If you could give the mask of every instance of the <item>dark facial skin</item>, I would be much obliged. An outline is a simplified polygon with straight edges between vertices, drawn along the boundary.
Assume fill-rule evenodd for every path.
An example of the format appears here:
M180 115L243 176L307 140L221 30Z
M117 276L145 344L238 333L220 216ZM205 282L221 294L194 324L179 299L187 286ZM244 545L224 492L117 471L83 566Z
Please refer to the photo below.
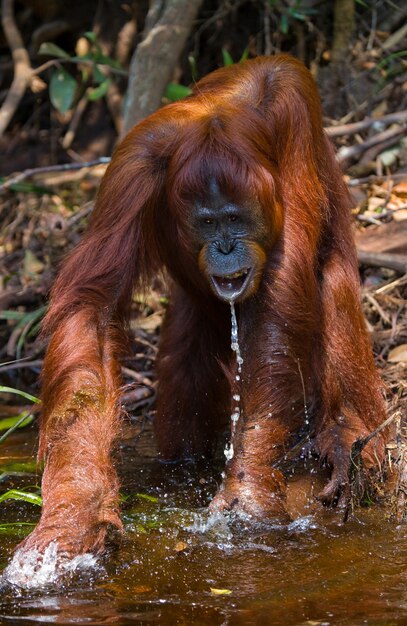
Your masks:
M201 270L207 278L212 290L217 297L227 302L244 300L257 292L266 258L267 229L260 206L254 202L251 206L244 202L240 205L230 201L221 193L216 182L211 181L208 198L203 202L197 202L191 220L193 235L198 252L198 260Z

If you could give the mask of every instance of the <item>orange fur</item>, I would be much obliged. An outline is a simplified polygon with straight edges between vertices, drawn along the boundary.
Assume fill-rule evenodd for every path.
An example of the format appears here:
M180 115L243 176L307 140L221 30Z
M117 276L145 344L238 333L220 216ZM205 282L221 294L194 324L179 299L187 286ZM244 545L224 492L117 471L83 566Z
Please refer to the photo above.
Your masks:
M311 75L299 61L284 55L258 59L216 71L197 84L191 97L167 106L137 125L117 148L99 190L95 211L83 240L67 260L53 288L50 308L44 323L44 334L51 336L43 370L43 412L40 453L46 460L43 513L40 524L24 545L43 549L53 539L69 554L102 549L107 525L121 526L117 513L118 482L110 455L120 423L118 358L122 355L133 289L143 290L160 268L165 267L172 280L171 302L163 329L158 365L159 388L155 429L160 454L167 458L210 453L216 435L230 414L234 360L230 351L230 308L211 293L191 243L186 219L196 198L205 198L210 178L216 180L224 195L234 202L260 205L269 234L266 256L251 297L236 306L244 364L239 391L243 412L236 429L234 458L227 466L223 489L216 495L212 508L235 508L258 516L285 517L285 488L282 474L272 466L283 456L291 436L304 423L304 401L313 415L317 449L333 467L332 479L323 496L332 501L346 484L350 447L357 437L366 435L384 419L382 388L374 364L360 308L357 265L351 230L348 194L332 150L322 128L319 98ZM383 457L383 437L379 436L365 453L367 463Z

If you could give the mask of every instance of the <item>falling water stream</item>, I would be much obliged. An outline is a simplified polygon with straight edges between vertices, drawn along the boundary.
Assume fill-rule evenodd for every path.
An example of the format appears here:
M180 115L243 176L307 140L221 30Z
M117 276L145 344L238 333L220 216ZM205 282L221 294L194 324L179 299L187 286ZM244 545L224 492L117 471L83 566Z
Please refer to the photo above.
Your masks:
M230 302L231 314L231 349L236 353L237 372L235 378L237 388L241 378L243 360L240 349L238 333L238 328L235 307L233 300ZM236 429L241 413L240 401L241 399L240 394L234 393L232 397L234 404L232 408L231 421L231 430L230 441L225 445L224 454L227 461L233 460L234 452L234 438Z

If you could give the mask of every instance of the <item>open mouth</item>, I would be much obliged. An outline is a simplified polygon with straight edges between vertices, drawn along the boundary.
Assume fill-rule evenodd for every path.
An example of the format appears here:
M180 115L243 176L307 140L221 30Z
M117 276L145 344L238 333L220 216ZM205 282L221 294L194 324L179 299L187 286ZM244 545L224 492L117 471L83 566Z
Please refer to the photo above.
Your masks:
M251 275L251 268L245 268L234 273L221 276L213 275L211 277L217 295L221 298L229 301L237 299L245 290Z

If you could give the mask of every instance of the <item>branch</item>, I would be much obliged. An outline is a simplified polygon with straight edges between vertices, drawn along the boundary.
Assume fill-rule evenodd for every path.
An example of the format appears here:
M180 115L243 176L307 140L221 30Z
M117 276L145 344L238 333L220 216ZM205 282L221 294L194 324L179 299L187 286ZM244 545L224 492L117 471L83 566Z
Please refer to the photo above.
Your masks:
M405 128L398 127L388 129L369 138L362 143L347 147L342 147L337 154L337 160L342 163L358 156L369 148L378 144L386 142L386 147L393 145L407 133Z
M380 184L384 182L391 181L394 183L396 181L402 181L406 179L407 175L405 172L400 172L398 173L392 173L389 175L378 175L374 174L361 178L353 178L346 181L349 187L354 187L363 185L367 184L371 184L375 183Z
M16 25L13 12L13 8L14 0L2 0L2 24L5 36L11 51L14 65L14 77L6 98L0 110L0 137L2 136L13 116L28 86L31 85L34 90L39 90L46 86L40 78L34 77L28 53L25 47L20 33Z
M325 132L332 138L356 133L367 129L374 125L387 125L393 123L402 123L407 121L407 111L405 110L386 115L378 118L366 118L358 122L347 124L325 127Z
M137 47L131 62L128 89L128 94L125 114L124 131L128 132L133 125L159 108L166 85L170 82L177 62L203 0L154 0L147 16L143 40Z
M98 159L91 161L76 163L61 164L28 169L11 178L10 178L0 185L0 192L6 191L13 185L19 183L28 178L41 174L55 172L62 172L76 170L110 163L111 157L101 157Z
M366 252L358 249L357 254L359 263L370 266L379 267L385 267L396 271L405 274L407 273L407 255L394 253L380 253Z

